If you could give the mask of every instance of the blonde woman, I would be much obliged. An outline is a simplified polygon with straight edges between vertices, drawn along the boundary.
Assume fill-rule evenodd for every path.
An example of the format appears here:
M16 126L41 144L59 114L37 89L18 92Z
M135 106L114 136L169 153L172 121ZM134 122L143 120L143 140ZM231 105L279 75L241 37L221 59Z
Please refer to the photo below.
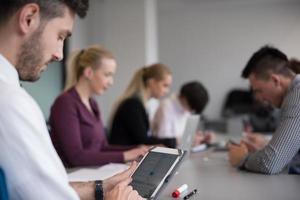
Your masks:
M111 118L110 139L111 144L128 145L135 145L144 144L151 145L162 144L169 147L176 147L176 138L169 138L161 139L151 136L148 117L145 104L151 98L155 98L159 99L167 93L172 82L172 76L168 67L160 63L158 63L139 69L136 73L124 93L117 102Z
M136 159L146 153L147 149L143 147L136 148L129 150L132 147L124 147L109 145L107 141L101 117L100 111L96 102L92 97L94 95L102 95L113 83L113 76L116 70L116 62L112 54L108 51L100 47L91 47L86 49L75 51L70 59L68 67L68 74L66 90L56 99L51 109L50 119L51 133L51 138L56 149L59 155L66 167L89 166L102 165L113 162L118 163L124 162Z

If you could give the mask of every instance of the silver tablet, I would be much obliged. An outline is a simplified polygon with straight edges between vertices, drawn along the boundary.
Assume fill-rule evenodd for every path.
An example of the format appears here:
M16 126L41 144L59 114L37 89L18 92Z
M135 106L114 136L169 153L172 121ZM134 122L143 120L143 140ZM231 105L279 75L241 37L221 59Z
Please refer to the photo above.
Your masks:
M169 179L179 164L186 152L182 150L162 147L154 147L146 154L140 162L137 168L133 174L132 177L133 180L131 184L135 190L137 190L139 194L143 197L147 199L156 199L158 194Z

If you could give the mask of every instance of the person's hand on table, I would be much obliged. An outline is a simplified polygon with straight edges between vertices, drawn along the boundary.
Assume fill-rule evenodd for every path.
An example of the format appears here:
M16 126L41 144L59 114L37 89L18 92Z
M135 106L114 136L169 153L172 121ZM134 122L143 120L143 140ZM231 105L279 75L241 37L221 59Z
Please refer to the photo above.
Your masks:
M214 142L216 138L216 136L214 132L210 130L206 130L208 131L204 131L204 137L205 135L204 142L205 143L209 144Z
M228 152L230 164L235 167L238 167L241 163L246 157L248 154L248 150L246 146L242 141L241 143L237 145L235 144L230 144L229 142L228 146L229 152Z
M123 153L125 162L129 161L136 160L143 156L148 152L149 148L147 146L143 145L139 146L139 147L126 151Z
M155 146L157 145L150 145L140 144L142 145L138 145L137 147L142 148L148 151Z
M198 130L196 134L195 135L193 142L193 146L195 146L205 143L205 144L209 144L213 142L214 141L216 136L215 135L213 131L204 131Z
M266 146L268 142L262 134L256 133L247 133L245 137L242 139L243 143L245 143L249 152L254 152L258 150L260 150Z

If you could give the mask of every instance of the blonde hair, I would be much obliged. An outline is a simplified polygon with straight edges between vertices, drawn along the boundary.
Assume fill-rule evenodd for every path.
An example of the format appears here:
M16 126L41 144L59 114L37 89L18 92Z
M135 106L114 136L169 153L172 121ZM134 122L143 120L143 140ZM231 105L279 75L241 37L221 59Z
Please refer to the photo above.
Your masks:
M85 68L90 67L95 70L101 66L101 62L103 58L106 58L115 59L111 52L105 49L100 46L91 46L87 48L80 50L76 50L72 52L67 62L67 76L64 90L67 90L75 85L78 81L80 77L83 73Z
M148 80L153 79L157 81L161 81L164 80L166 75L171 75L171 71L170 71L169 67L161 63L156 63L151 65L143 67L137 70L134 75L130 82L125 91L119 98L114 105L111 113L110 122L110 127L111 127L114 116L121 103L127 99L134 96L140 98L144 105L145 105L147 100L146 93L147 86Z

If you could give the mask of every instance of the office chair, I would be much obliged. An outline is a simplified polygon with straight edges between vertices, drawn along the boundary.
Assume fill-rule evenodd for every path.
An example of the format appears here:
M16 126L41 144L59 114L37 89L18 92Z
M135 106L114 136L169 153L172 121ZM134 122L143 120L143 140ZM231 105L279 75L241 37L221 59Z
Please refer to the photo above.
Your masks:
M280 118L280 114L279 110L274 109L268 106L262 104L256 101L252 93L253 92L249 90L239 89L232 89L228 94L225 100L224 105L222 109L222 116L226 118L233 118L242 117L241 119L244 123L248 122L251 126L254 132L267 133L274 132L278 124L279 118Z
M3 171L0 167L0 200L9 200L8 196L7 185L6 186L5 176Z

